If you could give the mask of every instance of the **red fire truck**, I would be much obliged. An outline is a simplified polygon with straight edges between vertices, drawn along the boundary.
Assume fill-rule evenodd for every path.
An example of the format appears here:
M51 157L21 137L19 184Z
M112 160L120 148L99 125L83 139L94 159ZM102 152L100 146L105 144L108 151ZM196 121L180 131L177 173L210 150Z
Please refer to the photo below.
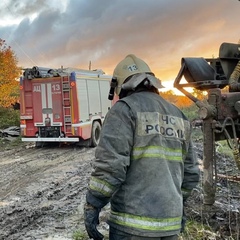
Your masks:
M116 100L108 101L108 95L110 87L111 76L107 75L101 70L86 70L67 68L55 69L34 67L25 69L23 75L20 79L20 124L22 141L36 142L37 147L46 142L73 142L77 143L84 142L88 142L90 146L96 146L99 141L101 128L105 115Z

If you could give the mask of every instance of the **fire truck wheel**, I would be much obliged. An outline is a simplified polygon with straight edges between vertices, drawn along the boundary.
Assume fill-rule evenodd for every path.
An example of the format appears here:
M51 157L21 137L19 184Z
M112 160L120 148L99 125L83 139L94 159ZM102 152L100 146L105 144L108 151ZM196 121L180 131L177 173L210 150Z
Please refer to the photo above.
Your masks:
M99 122L98 121L94 121L92 126L91 141L91 147L96 147L98 145L100 138L101 126Z

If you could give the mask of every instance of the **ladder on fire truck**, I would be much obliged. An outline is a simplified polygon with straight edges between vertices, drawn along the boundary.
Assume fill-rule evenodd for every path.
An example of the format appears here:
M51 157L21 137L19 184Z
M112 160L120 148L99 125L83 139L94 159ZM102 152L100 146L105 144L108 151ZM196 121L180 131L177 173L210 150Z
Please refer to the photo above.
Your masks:
M63 115L64 127L64 131L65 135L68 134L72 134L72 129L71 108L71 101L70 96L71 98L70 87L70 77L67 73L67 75L61 77L62 86L63 106Z

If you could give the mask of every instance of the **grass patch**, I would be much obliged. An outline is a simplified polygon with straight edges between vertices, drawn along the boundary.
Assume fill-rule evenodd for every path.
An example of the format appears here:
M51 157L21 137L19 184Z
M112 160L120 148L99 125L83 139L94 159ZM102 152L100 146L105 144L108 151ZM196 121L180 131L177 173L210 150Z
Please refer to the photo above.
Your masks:
M227 141L228 140L221 140L223 141L219 141L215 144L217 145L216 150L217 152L226 156L233 157L233 151L230 147Z
M72 235L72 239L75 240L89 240L88 234L84 232L81 230L76 230ZM107 235L106 237L104 234L104 240L109 240L109 236Z
M89 239L88 235L80 230L78 230L74 232L72 236L72 239L75 240L85 240Z
M188 221L186 226L185 229L184 233L181 234L179 238L179 240L203 240L216 239L220 236L216 233L214 233L210 227L202 224L195 221Z
M19 110L15 110L11 108L4 108L0 107L0 129L4 129L10 126L19 126L20 124L20 112Z
M0 138L0 150L9 150L13 149L23 146L27 145L25 144L27 143L22 142L21 137L16 137L12 138L14 137L10 137L9 136L9 140L8 137L4 138ZM10 139L11 138L11 141Z

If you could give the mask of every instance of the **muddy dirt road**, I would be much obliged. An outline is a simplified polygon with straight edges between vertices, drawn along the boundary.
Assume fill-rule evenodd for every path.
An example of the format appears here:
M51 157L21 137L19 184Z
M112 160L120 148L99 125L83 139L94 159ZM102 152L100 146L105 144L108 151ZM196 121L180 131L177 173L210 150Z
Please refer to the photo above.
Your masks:
M90 163L93 158L95 149L91 148L69 147L33 148L21 148L13 150L4 151L0 153L0 219L1 223L0 234L0 239L72 239L72 234L83 225L82 205L83 205L88 179L90 175L91 169Z
M77 231L85 233L83 218L83 207L88 180L92 169L91 164L94 157L95 148L90 148L67 146L59 148L58 146L52 147L35 148L34 146L25 145L9 150L0 151L0 240L68 240L73 239L73 234ZM197 220L201 223L206 222L212 226L217 232L222 231L216 239L237 239L239 233L238 229L240 225L239 218L240 205L239 200L240 193L239 184L226 181L226 179L222 179L218 184L218 198L216 204L210 209L204 210L202 206L202 197L201 184L196 190L188 203L187 212L189 216ZM101 220L100 230L107 237L108 227L104 220L107 216L109 205L101 213ZM196 145L196 151L200 161L202 158L202 145ZM232 169L232 163L228 166L224 165L223 175L226 173L225 168Z

